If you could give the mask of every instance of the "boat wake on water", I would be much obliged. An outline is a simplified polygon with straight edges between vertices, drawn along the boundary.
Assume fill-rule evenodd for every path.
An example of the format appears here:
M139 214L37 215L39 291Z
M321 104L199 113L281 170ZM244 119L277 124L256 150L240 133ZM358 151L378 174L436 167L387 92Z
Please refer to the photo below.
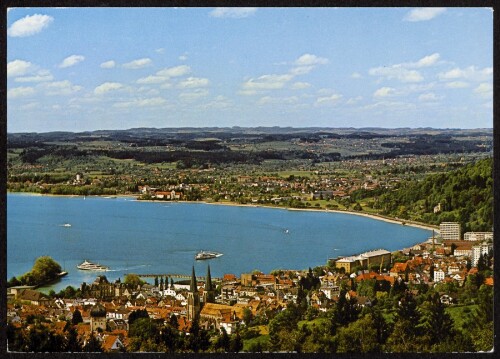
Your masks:
M108 270L108 271L113 272L120 272L129 270L134 269L147 267L151 266L148 264L143 264L139 265L132 266L126 267L124 267L113 269Z

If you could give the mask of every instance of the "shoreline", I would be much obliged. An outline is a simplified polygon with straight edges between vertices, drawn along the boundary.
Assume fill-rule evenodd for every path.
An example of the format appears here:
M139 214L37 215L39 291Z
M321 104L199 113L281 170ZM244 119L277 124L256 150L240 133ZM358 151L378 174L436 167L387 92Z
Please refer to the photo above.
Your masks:
M19 194L31 196L65 197L75 198L76 197L90 197L107 198L111 199L116 198L134 198L134 201L150 203L178 203L201 204L239 207L262 208L278 209L282 210L315 212L332 213L337 213L361 216L372 219L386 222L396 224L414 227L439 233L439 226L423 223L416 222L409 220L403 220L370 213L344 210L332 209L296 208L251 204L242 204L234 202L219 202L197 201L179 201L145 200L138 200L139 196L131 194L127 195L122 194L116 195L88 195L90 196L74 195L44 194L33 192L6 192L12 194Z

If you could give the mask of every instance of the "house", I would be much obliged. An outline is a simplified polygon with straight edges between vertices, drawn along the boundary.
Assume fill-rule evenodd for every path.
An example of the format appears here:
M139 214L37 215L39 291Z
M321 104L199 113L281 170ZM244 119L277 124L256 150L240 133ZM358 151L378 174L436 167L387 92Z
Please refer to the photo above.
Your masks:
M240 306L231 306L222 304L210 303L206 303L203 307L200 313L200 323L209 328L214 327L212 328L219 329L224 328L228 334L231 334L238 323L240 323L243 317L243 312L244 308Z
M120 352L124 347L124 345L120 339L118 335L104 335L102 343L102 347L104 352Z
M25 289L18 292L18 293L16 297L18 300L31 302L30 303L30 304L38 306L45 306L49 304L51 300L49 297L42 293L38 291L30 289Z

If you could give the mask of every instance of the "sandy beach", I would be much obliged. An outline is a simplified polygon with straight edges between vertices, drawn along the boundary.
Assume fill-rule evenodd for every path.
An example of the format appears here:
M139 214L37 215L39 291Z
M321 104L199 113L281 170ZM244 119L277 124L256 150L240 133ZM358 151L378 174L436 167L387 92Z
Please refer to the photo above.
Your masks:
M196 203L214 205L234 206L239 207L269 208L276 209L294 211L323 212L330 213L340 213L361 216L390 223L399 224L423 229L439 233L439 226L435 226L428 224L393 218L363 212L340 210L306 208L296 208L282 207L254 204L241 204L233 202L227 202L189 201L174 201L180 203ZM132 198L137 201L154 203L163 202L172 202L170 201L148 200L139 200L139 195L126 195L120 194L118 195L104 195L86 196L89 197L96 197L113 199L114 198ZM63 195L45 194L26 192L8 192L19 194L34 196L68 197L83 197L85 196L73 195Z

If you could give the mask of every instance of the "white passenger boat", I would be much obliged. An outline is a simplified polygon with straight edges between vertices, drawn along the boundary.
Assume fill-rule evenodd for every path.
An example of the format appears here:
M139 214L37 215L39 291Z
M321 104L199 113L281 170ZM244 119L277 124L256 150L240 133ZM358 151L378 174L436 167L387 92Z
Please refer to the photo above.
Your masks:
M201 260L210 259L222 256L224 254L220 253L211 251L203 251L203 250L196 254L195 259L197 260Z
M77 265L77 268L81 270L96 271L105 271L109 270L109 267L101 265L97 263L93 263L86 260L79 265Z

